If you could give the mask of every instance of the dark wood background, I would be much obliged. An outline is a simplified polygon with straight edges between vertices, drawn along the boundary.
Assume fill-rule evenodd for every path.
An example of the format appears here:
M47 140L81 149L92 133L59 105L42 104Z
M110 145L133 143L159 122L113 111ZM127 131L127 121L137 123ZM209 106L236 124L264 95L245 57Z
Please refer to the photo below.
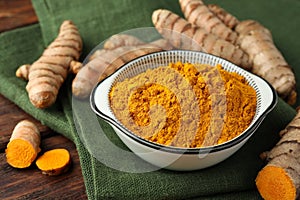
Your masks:
M75 145L71 141L48 128L26 113L13 103L0 94L0 199L56 199L87 199L86 193L79 160ZM5 149L13 129L16 124L23 119L29 119L36 123L41 132L42 141L41 143L41 147L43 151L49 150L55 148L65 148L70 151L72 160L72 166L68 172L59 176L52 177L44 175L40 172L34 164L30 167L26 169L15 169L6 163ZM36 16L30 0L0 0L0 33L39 22Z

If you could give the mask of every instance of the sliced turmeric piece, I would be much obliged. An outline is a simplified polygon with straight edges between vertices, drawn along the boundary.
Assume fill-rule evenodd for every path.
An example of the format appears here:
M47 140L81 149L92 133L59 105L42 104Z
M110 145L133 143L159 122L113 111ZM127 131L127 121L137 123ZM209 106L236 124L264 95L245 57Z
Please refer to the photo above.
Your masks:
M282 137L276 145L271 151L263 153L264 158L269 162L258 174L256 178L256 185L262 197L266 200L294 200L299 198L300 194L300 158L299 154L300 148L300 109L298 109L298 112L294 119L288 124L286 128L281 131L280 134Z
M55 149L47 151L36 160L36 164L39 169L41 170L43 174L51 176L59 175L67 171L69 168L71 164L71 159L69 151L65 149Z
M259 172L258 177L256 181L257 186L260 193L265 200L295 200L296 194L296 188L291 178L286 172L283 168L275 166L266 166L264 169ZM268 177L269 178L264 178L264 177Z
M5 151L6 155L7 163L13 167L18 168L24 168L29 167L36 158L38 154L40 151L40 134L38 129L36 125L32 122L28 120L21 120L15 127L13 131L9 142Z

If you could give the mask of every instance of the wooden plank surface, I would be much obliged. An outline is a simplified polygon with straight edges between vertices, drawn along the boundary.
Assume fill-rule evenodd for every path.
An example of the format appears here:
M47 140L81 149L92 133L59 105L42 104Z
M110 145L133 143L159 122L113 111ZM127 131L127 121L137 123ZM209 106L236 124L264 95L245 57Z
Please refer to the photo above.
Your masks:
M78 154L75 146L71 141L43 125L38 121L26 113L13 103L0 94L0 178L0 199L63 199L87 199ZM37 168L34 163L31 167L24 169L15 169L6 163L5 149L10 137L12 131L15 125L23 119L27 119L31 120L37 124L40 130L42 139L41 146L42 152L48 150L55 148L65 148L69 150L72 158L72 166L68 172L59 176L52 177L44 175ZM0 0L0 33L5 31L35 23L37 23L37 18L32 7L30 0Z
M0 32L1 32L13 29L17 27L19 27L31 24L36 23L38 19L37 18L34 11L30 0L0 0Z

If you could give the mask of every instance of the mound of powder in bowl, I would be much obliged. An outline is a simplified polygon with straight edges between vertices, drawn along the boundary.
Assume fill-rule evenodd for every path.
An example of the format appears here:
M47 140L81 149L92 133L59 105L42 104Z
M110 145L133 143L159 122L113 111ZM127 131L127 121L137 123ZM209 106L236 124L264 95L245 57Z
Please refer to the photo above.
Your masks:
M230 140L242 133L250 124L256 112L256 91L249 85L244 77L234 72L229 72L223 69L221 65L214 66L178 62L176 63L171 63L167 66L163 66L153 69L149 69L145 72L116 83L112 88L109 95L111 108L114 114L121 124L136 135L152 142L176 147L195 148L220 144Z

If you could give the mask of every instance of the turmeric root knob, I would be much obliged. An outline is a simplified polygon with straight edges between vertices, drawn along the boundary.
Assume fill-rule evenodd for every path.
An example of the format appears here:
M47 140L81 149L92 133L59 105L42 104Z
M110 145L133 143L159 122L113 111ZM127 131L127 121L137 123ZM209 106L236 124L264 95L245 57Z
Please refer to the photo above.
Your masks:
M13 131L9 142L5 151L6 155L7 163L13 167L18 168L24 168L29 167L36 158L38 153L40 152L40 147L39 149L40 141L40 134L38 129L35 124L27 120L23 120L16 125Z
M23 65L22 65L17 69L16 73L16 77L20 78L24 80L28 80L29 70L30 66L29 64L25 64Z
M51 176L59 175L65 172L69 169L71 162L71 158L69 153L68 150L64 149L54 149L46 152L37 159L36 162L37 167L43 172L41 173Z

